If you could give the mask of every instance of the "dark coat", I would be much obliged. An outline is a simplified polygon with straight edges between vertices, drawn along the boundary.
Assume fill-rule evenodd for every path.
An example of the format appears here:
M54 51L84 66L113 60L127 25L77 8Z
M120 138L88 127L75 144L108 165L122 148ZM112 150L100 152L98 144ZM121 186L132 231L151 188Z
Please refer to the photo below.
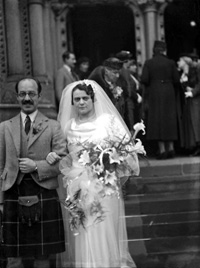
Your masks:
M191 98L187 98L184 103L183 108L183 115L184 137L184 141L185 141L183 146L187 149L191 149L197 145L200 141L200 69L195 67L190 67L189 70L188 77L188 81L181 84L184 91L186 88L188 86L192 88L193 97Z
M93 70L88 79L90 79L96 81L103 89L106 93L117 109L121 115L124 120L125 114L125 99L126 99L128 94L127 89L127 83L125 79L121 76L118 79L116 83L116 86L118 86L122 88L123 92L120 98L116 99L111 92L109 84L105 81L104 76L104 67L102 66L98 66Z
M174 61L169 59L165 55L158 54L151 59L146 61L143 68L141 79L141 81L145 86L146 95L148 99L148 107L147 130L147 139L151 140L166 141L172 141L177 139L178 132L177 127L177 118L176 99L175 84L178 84L179 80L179 75Z
M129 129L129 130L133 130L133 126L135 123L134 111L137 104L137 100L138 98L137 93L136 84L132 77L131 76L130 71L122 67L120 75L121 73L121 75L127 83L127 93L125 101L125 117L124 119Z

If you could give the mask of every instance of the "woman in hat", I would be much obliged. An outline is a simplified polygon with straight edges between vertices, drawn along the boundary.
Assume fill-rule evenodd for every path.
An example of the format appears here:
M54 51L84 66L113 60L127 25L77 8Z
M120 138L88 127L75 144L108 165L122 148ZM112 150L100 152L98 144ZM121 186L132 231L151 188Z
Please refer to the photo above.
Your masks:
M178 63L178 67L181 72L180 81L183 91L184 89L185 101L183 107L183 122L184 138L184 142L183 147L195 156L200 154L200 69L199 65L195 63L189 54L185 55L182 55L179 59Z

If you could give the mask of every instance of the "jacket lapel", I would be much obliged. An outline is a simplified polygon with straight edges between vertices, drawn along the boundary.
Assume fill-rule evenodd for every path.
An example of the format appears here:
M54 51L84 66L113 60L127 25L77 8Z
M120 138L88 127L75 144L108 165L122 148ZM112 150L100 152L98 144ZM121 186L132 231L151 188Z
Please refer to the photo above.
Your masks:
M19 113L18 115L10 120L10 124L9 127L16 149L18 157L20 157L20 147L21 131L21 117Z
M38 111L38 113L35 119L35 122L33 124L29 138L28 144L28 148L36 141L48 126L48 123L49 119L43 115L43 114Z

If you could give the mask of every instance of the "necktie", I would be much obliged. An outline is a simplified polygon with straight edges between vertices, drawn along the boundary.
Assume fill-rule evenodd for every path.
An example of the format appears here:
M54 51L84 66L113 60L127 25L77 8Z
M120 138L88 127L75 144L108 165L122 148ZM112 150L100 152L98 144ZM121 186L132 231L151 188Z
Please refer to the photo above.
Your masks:
M30 132L31 122L30 117L27 115L25 125L25 131L28 136L29 130Z

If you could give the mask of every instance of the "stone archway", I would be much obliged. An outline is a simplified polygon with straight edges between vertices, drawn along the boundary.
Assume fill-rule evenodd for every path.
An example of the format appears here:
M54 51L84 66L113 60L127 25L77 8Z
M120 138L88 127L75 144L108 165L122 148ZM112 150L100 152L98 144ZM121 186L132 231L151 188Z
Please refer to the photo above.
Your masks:
M76 12L80 14L81 10L85 9L94 10L105 9L108 14L109 11L111 16L116 20L117 14L122 13L121 16L128 17L120 19L119 20L120 29L124 30L124 34L118 35L118 41L117 36L116 32L112 40L110 41L116 40L112 49L113 42L110 43L110 47L106 48L106 38L101 38L103 32L95 33L95 37L93 40L93 46L97 46L96 53L96 57L97 59L96 64L98 64L104 59L110 55L110 54L115 53L122 49L126 49L131 51L137 60L139 67L139 73L146 58L145 43L145 37L144 24L142 12L136 0L127 0L103 1L99 0L91 1L84 0L82 1L74 0L72 1L68 0L67 2L59 4L58 2L53 4L52 7L54 11L56 19L57 42L58 50L58 55L60 59L63 52L67 49L74 51L77 57L87 53L79 48L77 44L83 37L77 37L73 32L73 20L74 22L73 13L77 16ZM125 29L126 24L120 26L120 23L126 22L127 18L131 19L128 22L129 26ZM99 14L96 19L96 24L98 24L98 19L101 23L102 16ZM106 30L113 28L107 22ZM59 60L58 65L62 65L62 60ZM88 17L92 13L88 11ZM110 18L110 24L114 23ZM92 25L93 29L94 32L96 28ZM117 12L112 13L112 9ZM76 23L80 25L80 18L78 23ZM128 40L124 42L123 38ZM103 44L98 40L102 41L103 39ZM90 51L94 51L93 47ZM117 33L117 26L115 30ZM119 44L116 43L120 40ZM108 22L109 18L106 18ZM127 36L127 30L129 31ZM77 43L74 45L75 41ZM99 54L99 49L101 51ZM105 26L105 20L104 23Z
M104 59L110 56L115 54L121 50L129 50L136 57L135 36L135 26L134 17L131 10L125 6L105 5L100 6L95 6L79 7L72 9L70 16L71 20L72 33L73 37L73 43L74 51L77 57L84 56L88 56L91 60L93 67L101 64Z

